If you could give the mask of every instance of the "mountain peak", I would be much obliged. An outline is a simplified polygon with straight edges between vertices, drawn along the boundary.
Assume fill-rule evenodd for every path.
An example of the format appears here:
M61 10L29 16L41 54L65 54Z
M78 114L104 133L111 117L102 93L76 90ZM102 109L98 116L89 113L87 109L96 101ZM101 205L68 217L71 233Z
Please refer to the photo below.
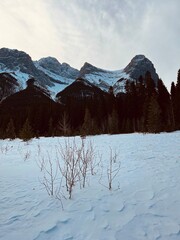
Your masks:
M26 53L22 51L16 50L18 49L1 48L0 51L0 61L1 63L5 63L6 67L10 66L9 67L11 70L14 66L16 69L17 65L17 62L21 61L22 63L27 60L28 61L32 61L30 56Z
M146 59L145 55L139 54L140 55L136 55L132 60L133 61L142 61Z
M59 74L59 69L61 68L61 64L56 58L52 57L48 56L50 57L46 57L39 59L41 60L35 61L35 63L36 67L40 66L41 68L46 69L47 69L52 72L56 74Z
M86 69L89 70L87 69L93 70L94 69L98 69L98 68L91 64L87 62L86 61L80 70L81 71L82 69Z
M86 75L90 74L94 72L104 72L104 70L96 67L91 64L87 62L86 61L80 70L79 75L78 77L80 78L84 78L85 76Z
M56 74L57 80L63 79L64 78L71 79L75 80L77 78L79 71L76 69L72 68L69 64L65 63L63 63L61 64L56 58L52 57L47 57L43 58L39 59L41 60L35 61L35 66L46 74L50 77L54 77L56 76L52 74Z
M48 56L49 57L45 57L38 60L38 61L41 66L49 64L54 65L54 64L57 65L61 65L59 61L54 57Z
M156 69L154 67L153 63L147 58L143 55L136 55L136 56L132 58L131 62L124 68L124 71L133 79L138 79L142 74L143 78L148 70L151 74L151 76L155 82L156 84L159 78L158 74L156 73Z
M0 71L9 72L14 74L17 75L17 80L19 80L21 82L22 79L27 78L25 80L32 76L37 80L40 85L46 85L51 86L53 85L49 77L47 76L36 68L30 56L26 53L25 52L14 49L5 48L1 48L0 51Z
M87 62L85 62L83 66L84 67L96 67L91 64Z

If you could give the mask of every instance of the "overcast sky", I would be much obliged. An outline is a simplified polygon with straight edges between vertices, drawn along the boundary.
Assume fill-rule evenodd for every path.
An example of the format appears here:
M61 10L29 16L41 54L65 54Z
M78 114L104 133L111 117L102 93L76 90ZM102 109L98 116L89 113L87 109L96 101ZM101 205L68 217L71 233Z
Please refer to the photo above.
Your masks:
M79 69L86 61L98 67L111 70L117 70L125 67L136 54L143 54L151 60L154 64L158 74L169 88L171 82L176 80L177 71L180 67L180 0L4 0L0 2L0 47L6 47L25 51L31 56L33 60L48 56L54 56L61 62L67 62L72 66Z

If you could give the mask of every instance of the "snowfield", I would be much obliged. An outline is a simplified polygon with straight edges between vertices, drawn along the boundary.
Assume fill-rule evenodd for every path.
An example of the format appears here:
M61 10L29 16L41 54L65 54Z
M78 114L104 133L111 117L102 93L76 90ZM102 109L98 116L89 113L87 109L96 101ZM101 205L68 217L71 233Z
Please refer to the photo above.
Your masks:
M67 139L62 137L58 138L46 138L34 139L27 144L18 139L11 141L0 139L0 239L5 240L99 240L139 240L143 239L154 240L180 240L180 131L172 133L150 134L138 134L106 135L87 137L83 141L86 146L91 141L95 150L94 176L88 171L86 187L83 189L80 180L76 182L72 195L72 199L69 199L64 182L58 172L54 185L54 189L57 193L58 186L61 186L58 196L55 193L52 197L48 195L43 184L43 172L41 166L42 161L50 161L53 165L53 169L56 174L57 160L63 165L58 149L65 144L65 140L81 144L81 137ZM113 164L114 169L121 163L120 169L112 184L112 191L108 190L107 170L109 165L110 152L118 155Z

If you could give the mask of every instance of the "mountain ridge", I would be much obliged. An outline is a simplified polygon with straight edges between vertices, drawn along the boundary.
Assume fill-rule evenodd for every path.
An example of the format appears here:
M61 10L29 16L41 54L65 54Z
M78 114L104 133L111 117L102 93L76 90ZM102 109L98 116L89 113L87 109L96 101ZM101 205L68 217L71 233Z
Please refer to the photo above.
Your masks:
M1 48L0 51L0 72L6 72L12 75L16 79L18 80L18 83L22 89L25 89L27 80L32 77L36 79L36 84L42 86L50 91L52 96L54 96L59 92L63 91L66 87L73 83L76 79L81 78L89 82L104 91L108 93L109 87L113 87L115 95L119 92L125 92L125 85L127 80L132 81L136 81L140 76L144 77L146 72L149 71L155 83L156 84L159 77L153 64L150 60L143 55L136 55L124 69L112 71L99 68L87 62L85 62L83 66L79 70L72 67L67 63L60 63L56 58L52 57L45 57L40 59L34 62L27 53L15 49Z

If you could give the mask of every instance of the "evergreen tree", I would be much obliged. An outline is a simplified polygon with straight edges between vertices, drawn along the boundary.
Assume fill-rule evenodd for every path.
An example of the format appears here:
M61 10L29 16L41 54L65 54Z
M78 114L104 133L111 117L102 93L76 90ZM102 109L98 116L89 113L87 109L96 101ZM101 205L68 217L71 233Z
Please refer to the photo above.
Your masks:
M162 130L169 130L171 126L172 112L171 110L170 97L169 93L162 80L160 78L158 81L158 100L157 98L161 111L161 122L163 123Z
M13 118L11 118L7 126L6 131L6 137L11 139L12 140L16 138L15 127L14 128L14 123L12 119Z
M23 138L23 141L29 141L33 136L33 131L29 122L28 118L27 118L21 130L20 131L19 136L22 140Z
M176 119L175 117L176 122L176 126L179 131L180 127L180 69L179 69L177 78L176 91L175 101L176 107Z
M57 132L63 134L63 136L69 136L71 132L71 128L70 121L69 117L66 112L64 112L61 118L58 123L57 128Z
M49 119L48 130L48 136L54 136L53 122L52 117Z
M180 69L178 70L177 79L177 87L180 87Z
M176 99L175 101L176 97L176 87L174 82L172 82L171 87L171 106L172 118L172 122L173 128L174 130L176 126L175 121L175 115L176 109L175 111L176 105Z
M97 126L94 119L91 116L91 114L88 108L86 108L84 116L84 120L81 128L81 133L82 135L97 134L98 130Z
M115 109L113 109L112 114L109 114L108 119L108 133L113 134L117 133L119 132L119 128L118 115Z
M156 91L155 90L155 85L154 81L151 76L151 74L148 70L145 75L145 81L147 94L148 96L152 96Z
M156 133L160 132L161 126L161 122L160 113L161 115L160 107L157 100L155 95L154 95L152 96L151 96L148 109L147 127L148 132L155 133Z
M137 84L136 84L137 100L136 109L137 107L137 131L144 131L144 106L146 98L146 91L143 77L141 76L140 76Z
M125 128L126 130L124 131L128 132L128 128L129 128L129 132L135 131L139 130L137 128L137 119L139 114L138 103L137 86L134 81L130 82L127 81L126 84L125 89L126 87L125 103L124 108L125 106L125 115L126 121ZM128 122L127 120L128 118Z
M171 96L172 106L172 110L174 118L174 121L175 129L180 129L180 71L179 69L177 76L177 83L175 86L174 82L172 83L171 88Z

